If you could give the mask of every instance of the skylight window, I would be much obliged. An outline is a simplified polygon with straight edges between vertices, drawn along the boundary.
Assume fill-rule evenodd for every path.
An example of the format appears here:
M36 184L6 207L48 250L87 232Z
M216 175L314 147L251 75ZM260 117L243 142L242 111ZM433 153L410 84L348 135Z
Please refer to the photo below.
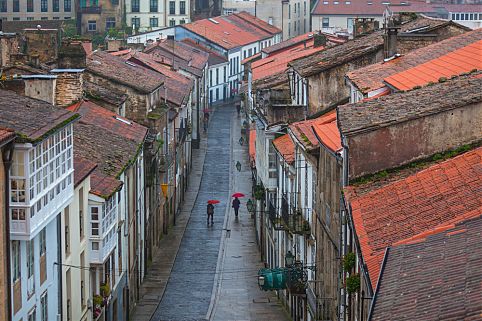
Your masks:
M351 1L345 1L346 6L347 5L350 5L351 3Z
M219 24L219 22L211 18L208 19L208 20L213 23L215 24Z
M340 3L338 1L334 1L334 4L337 5Z
M326 5L330 3L327 1L323 1L323 5L324 4Z

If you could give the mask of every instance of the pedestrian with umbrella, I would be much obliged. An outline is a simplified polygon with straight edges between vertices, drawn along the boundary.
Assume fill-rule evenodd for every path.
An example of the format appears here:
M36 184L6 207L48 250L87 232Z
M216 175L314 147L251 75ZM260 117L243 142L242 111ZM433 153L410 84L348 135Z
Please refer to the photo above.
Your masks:
M235 193L231 196L235 198L234 199L232 202L232 207L233 207L235 212L235 216L237 217L239 213L239 210L241 202L240 203L239 197L244 197L244 194L240 193Z
M217 200L208 200L207 209L207 224L209 227L209 220L211 220L211 225L213 225L214 206L213 204L216 204L220 202Z

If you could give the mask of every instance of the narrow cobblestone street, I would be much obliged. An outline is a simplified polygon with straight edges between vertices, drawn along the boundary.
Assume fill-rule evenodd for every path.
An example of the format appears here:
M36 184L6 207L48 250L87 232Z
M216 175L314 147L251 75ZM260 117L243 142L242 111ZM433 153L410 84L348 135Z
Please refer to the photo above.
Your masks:
M207 136L201 144L201 149L194 152L194 162L185 202L179 214L177 224L165 238L161 247L155 255L152 266L141 289L141 298L131 319L138 321L191 320L289 320L275 294L260 291L257 286L256 275L257 271L262 265L255 238L253 220L247 212L245 204L247 198L243 198L239 218L235 218L230 202L232 192L241 192L250 197L251 185L251 177L247 154L247 144L239 145L241 120L236 114L232 103L218 107L212 115ZM206 226L206 204L209 199L216 199L221 202L215 205L214 225ZM239 173L234 164L239 160L243 166Z

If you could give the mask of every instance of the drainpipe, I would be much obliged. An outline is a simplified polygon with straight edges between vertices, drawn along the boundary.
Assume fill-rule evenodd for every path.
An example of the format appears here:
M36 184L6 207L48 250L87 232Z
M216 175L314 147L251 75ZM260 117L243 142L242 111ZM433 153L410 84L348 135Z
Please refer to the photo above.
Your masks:
M10 245L10 235L9 220L10 216L8 211L5 216L5 229L2 231L5 233L6 247L6 258L7 288L6 296L7 302L7 308L8 318L12 317L12 308L11 291L12 287L11 280L11 271L10 264L11 266ZM5 181L9 184L9 170L11 166L12 162L13 153L14 147L14 143L10 142L5 148L2 154L3 164L5 172ZM9 208L9 188L10 187L6 186L5 191L5 207L7 211Z
M58 302L61 303L62 301L62 268L63 264L62 257L62 246L58 246L57 251L58 258L58 262L57 266L58 270ZM56 218L57 224L57 234L58 244L62 245L61 242L61 217L62 213ZM58 304L58 314L62 316L62 304Z

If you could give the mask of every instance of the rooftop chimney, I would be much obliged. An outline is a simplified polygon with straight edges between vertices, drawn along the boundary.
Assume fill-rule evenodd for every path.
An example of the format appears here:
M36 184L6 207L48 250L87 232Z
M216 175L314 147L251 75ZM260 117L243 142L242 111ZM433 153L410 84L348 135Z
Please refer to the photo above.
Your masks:
M57 76L57 80L55 88L55 105L61 107L66 107L78 101L82 98L83 92L83 73L84 69L55 69L50 71Z
M56 80L57 76L53 75L23 75L22 78L24 82L25 86L24 90L25 96L45 101L51 104L55 104L55 96Z
M394 20L389 20L387 24L386 23L386 28L384 36L384 49L385 57L383 58L387 59L393 57L397 54L397 37L398 31L401 27L396 27L393 21Z
M326 46L327 40L326 36L319 31L318 33L314 33L313 35L314 39L314 47Z

